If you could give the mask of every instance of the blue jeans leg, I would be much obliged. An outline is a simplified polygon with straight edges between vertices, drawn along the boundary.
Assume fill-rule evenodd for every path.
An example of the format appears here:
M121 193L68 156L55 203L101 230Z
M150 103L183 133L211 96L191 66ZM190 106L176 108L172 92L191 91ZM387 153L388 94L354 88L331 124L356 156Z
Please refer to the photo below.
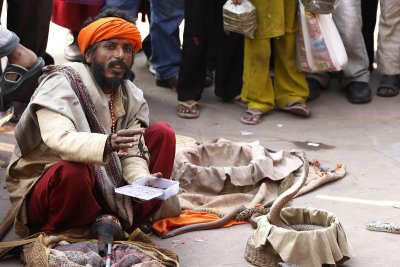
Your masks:
M150 0L151 15L150 32L152 48L152 54L150 60L151 65L155 69L157 79L167 79L178 75L181 56L181 45L179 35L179 28L184 16L184 0Z
M18 45L20 40L18 36L14 33L2 26L0 26L0 58L4 57L10 54L17 46Z

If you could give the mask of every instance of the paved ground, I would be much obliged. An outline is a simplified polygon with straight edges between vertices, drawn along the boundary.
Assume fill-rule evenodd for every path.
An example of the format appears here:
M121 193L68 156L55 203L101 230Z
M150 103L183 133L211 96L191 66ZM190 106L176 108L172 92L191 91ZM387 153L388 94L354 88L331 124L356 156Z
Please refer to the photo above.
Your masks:
M322 208L336 214L344 228L353 251L353 257L344 265L355 267L393 267L400 266L399 235L366 231L365 225L370 219L400 223L399 175L400 171L399 143L400 129L400 97L388 98L374 97L371 103L364 105L355 105L348 103L335 81L318 100L310 103L313 115L307 120L277 111L263 118L263 123L257 126L246 126L240 123L239 119L244 110L240 105L220 102L213 94L213 88L206 89L201 104L201 117L195 120L180 119L173 112L177 101L175 92L155 86L154 77L148 72L143 54L137 57L134 69L137 76L135 83L143 90L150 106L152 121L164 120L170 123L178 134L191 136L201 143L221 137L239 141L251 141L258 140L265 146L274 150L304 149L310 159L319 159L325 166L333 166L337 161L346 165L348 173L344 179L325 186L298 198L293 202L293 206ZM178 253L182 266L250 266L243 257L247 238L253 230L248 224L225 229L189 233L175 238L186 240L185 244L181 244L172 248L171 239L162 240L157 237L152 237L159 245L171 248ZM14 142L12 124L0 128L0 167L3 172L9 160ZM65 30L52 26L49 44L49 50L59 64L64 61L62 55ZM4 217L9 205L3 176L0 176L0 218ZM19 266L16 258L0 262L0 266ZM375 91L378 74L374 73L371 85ZM205 237L205 242L192 241L197 237ZM308 142L319 143L319 147L307 146ZM11 233L5 238L9 240L16 237Z

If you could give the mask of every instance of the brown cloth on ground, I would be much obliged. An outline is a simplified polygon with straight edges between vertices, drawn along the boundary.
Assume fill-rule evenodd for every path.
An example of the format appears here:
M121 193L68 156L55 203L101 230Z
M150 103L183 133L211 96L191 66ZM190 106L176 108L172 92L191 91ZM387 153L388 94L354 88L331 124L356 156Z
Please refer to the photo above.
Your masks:
M215 208L226 214L242 204L250 208L260 204L265 205L273 202L277 196L291 185L290 180L292 173L302 165L301 159L285 151L270 152L257 142L237 142L221 139L214 143L206 144L177 150L172 177L180 182L180 191L178 195L179 203L181 210L192 210L202 208ZM338 164L334 169L322 168L318 161L311 162L310 171L306 184L298 195L308 192L323 184L343 178L346 172L344 165ZM286 178L285 183L280 182Z

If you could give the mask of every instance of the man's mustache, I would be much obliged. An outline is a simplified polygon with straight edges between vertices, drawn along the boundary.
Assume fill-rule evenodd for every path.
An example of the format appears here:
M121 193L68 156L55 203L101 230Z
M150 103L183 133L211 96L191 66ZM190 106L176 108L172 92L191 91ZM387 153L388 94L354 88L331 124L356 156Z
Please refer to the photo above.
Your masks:
M112 61L109 63L109 67L111 68L117 65L121 66L121 69L122 67L125 71L129 70L129 67L128 66L124 61L120 60L114 60L116 61Z

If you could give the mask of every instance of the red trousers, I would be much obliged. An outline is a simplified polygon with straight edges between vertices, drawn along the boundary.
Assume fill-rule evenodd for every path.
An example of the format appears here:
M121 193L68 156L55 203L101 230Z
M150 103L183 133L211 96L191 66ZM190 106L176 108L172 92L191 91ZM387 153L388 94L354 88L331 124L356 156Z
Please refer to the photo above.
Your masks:
M56 231L91 224L100 215L106 212L103 208L103 201L95 185L95 178L93 169L90 164L76 162L72 162L61 160L46 171L35 185L33 189L27 197L28 223L28 227L41 231ZM170 178L172 171L175 154L175 134L172 128L166 122L157 122L148 127L144 135L145 142L150 152L150 163L149 167L150 173L162 172L164 178ZM159 208L162 202L159 200L152 200L142 203L134 203L134 222L131 229L138 227L151 217Z

